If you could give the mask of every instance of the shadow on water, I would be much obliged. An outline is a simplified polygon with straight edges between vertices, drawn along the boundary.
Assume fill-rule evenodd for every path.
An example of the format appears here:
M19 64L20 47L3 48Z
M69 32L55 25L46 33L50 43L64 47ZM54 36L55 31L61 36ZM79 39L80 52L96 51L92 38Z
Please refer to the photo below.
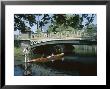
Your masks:
M17 61L16 59L14 69L14 75L17 76L97 76L97 57L85 57L73 56L75 57L68 55L70 56L64 56L64 60L62 61L63 60L58 60L53 62L49 61L51 62L37 63L25 63L21 61Z

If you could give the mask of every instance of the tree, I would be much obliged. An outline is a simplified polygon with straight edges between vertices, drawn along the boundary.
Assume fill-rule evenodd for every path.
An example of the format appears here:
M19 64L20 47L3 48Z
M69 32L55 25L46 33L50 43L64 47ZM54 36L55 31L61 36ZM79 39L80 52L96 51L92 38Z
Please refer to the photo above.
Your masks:
M37 24L37 29L39 29L40 21L39 17L43 14L37 14L36 16L37 18L37 22L36 20Z
M54 23L57 23L55 24L59 26L63 24L66 25L66 14L55 14L53 15Z
M85 31L86 35L87 36L91 37L91 38L96 40L97 38L97 26L93 24L89 24L85 29L84 33Z
M94 14L53 14L53 15L52 19L53 18L52 22L53 20L53 25L55 29L62 25L63 24L65 28L72 27L72 28L80 30L84 28L84 25L83 22L85 18L86 20L85 24L86 22L85 26L87 26L93 22L94 18L96 15Z
M36 31L35 31L38 35L39 38L41 34L41 30L40 29L36 29Z
M89 26L87 25L92 24L93 21L95 16L97 15L95 14L90 14L92 15L88 14L82 14L82 18L86 18L87 22L86 22L85 26Z
M49 14L44 14L40 22L39 21L39 26L41 29L42 32L42 27L46 25L48 23L49 23L50 18Z
M19 30L22 32L25 32L27 27L32 27L35 23L36 25L36 18L35 20L36 16L35 14L15 14L14 17L14 31ZM28 25L27 26L27 24L28 24Z
M61 26L63 26L63 29L62 30L64 31L71 27L71 28L79 30L83 30L82 29L89 26L90 23L91 25L93 21L95 16L97 15L94 14L15 14L14 17L14 31L18 30L22 32L26 32L27 29L25 28L29 27L30 27L30 28L36 24L37 24L37 29L39 29L40 28L42 32L42 27L49 23L53 32L56 33L56 32L61 32L60 29L61 31ZM86 21L84 25L83 22L85 20L86 18ZM59 31L58 30L59 28Z
M50 18L48 14L15 14L14 17L14 31L18 30L22 32L26 32L27 28L26 30L27 27L31 27L35 25L36 24L37 24L37 28L38 30L40 26L42 32L42 27L46 25L44 24L47 24ZM41 20L40 18L41 16ZM37 19L36 20L36 18L37 18Z
M62 32L63 32L65 28L64 24L60 25L57 29L56 27L56 31L60 33L60 37L61 39Z
M51 25L50 25L47 30L47 38L50 34L51 33L53 32L53 29Z

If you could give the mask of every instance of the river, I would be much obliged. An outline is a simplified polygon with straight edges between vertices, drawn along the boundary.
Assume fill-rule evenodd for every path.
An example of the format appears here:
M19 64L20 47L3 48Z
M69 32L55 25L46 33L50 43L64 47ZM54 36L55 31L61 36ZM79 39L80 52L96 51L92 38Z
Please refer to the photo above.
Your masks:
M40 63L25 63L24 60L24 56L20 56L19 58L15 57L14 71L14 75L17 76L97 76L97 57L98 56L94 55L93 56L91 52L91 56L89 53L90 51L95 52L96 55L96 50L96 46L80 46L80 47L77 45L74 47L81 50L80 51L81 52L77 55L72 54L68 55L64 55L62 58L62 60L57 60L53 62L52 61ZM84 53L86 50L86 55L82 55L82 51ZM77 50L75 51L79 51L79 50Z

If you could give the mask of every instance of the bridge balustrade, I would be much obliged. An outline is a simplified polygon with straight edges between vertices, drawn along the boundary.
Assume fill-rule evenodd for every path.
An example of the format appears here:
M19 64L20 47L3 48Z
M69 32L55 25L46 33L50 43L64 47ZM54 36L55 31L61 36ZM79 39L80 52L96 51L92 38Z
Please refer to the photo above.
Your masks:
M81 38L82 37L82 33L78 32L76 33L78 34L70 33L71 32L61 33L59 32L55 34L54 33L46 34L48 33L36 34L32 34L31 39L39 40L40 38L40 40L43 39L50 39L48 38L53 39L67 39L72 38L70 39L75 38Z
M31 36L27 34L23 34L19 35L18 39L19 38L21 40L37 40L38 42L41 41L45 41L46 39L51 40L52 40L56 39L54 40L58 39L62 40L73 39L92 39L94 38L90 36L86 36L88 35L82 31L76 31L78 32L72 31L73 32L67 31L63 32L65 31L61 32L57 32L56 34L52 32L53 33L43 33L43 32L39 34L35 33L31 34Z

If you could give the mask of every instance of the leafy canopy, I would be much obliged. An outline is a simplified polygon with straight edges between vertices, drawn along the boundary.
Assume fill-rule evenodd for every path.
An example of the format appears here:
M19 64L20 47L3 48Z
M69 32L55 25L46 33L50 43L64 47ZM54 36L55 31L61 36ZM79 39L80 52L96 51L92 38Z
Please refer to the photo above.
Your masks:
M27 29L27 27L31 28L33 26L37 24L37 29L41 29L42 32L42 27L49 23L49 29L46 31L49 32L51 31L56 32L61 31L71 27L72 28L81 30L80 29L87 27L93 22L94 18L97 15L93 14L15 14L14 17L14 31L19 30L22 32L25 32ZM83 22L83 21L86 21L84 25ZM59 30L57 29L60 28Z

